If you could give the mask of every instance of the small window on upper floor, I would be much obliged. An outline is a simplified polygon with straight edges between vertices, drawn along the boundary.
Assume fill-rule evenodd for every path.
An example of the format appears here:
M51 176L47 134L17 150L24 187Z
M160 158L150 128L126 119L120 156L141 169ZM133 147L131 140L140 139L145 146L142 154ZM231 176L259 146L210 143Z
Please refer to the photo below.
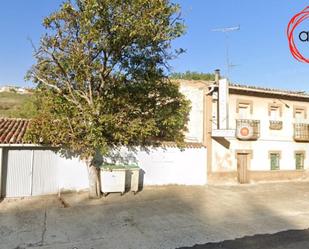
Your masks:
M294 110L293 115L296 121L300 122L306 119L307 117L306 108L304 107L298 107L294 106Z
M274 104L270 104L268 109L268 113L270 117L271 120L279 120L281 118L282 114L282 109L281 105Z
M250 114L250 106L247 104L239 104L239 115L243 118L247 118Z
M239 118L242 119L248 119L252 113L252 102L250 101L244 101L238 100L237 103L237 108L236 112L239 114Z

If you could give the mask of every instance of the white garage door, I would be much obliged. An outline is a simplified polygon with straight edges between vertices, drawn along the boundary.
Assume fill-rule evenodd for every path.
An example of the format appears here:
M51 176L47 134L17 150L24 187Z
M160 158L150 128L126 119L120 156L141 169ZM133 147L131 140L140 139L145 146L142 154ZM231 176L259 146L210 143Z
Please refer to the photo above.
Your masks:
M58 180L57 182L58 171L56 154L50 150L34 149L7 149L4 153L4 168L2 177L3 189L2 195L6 197L12 197L31 196L57 193L58 189Z
M3 192L4 196L8 197L12 197L29 196L31 195L32 161L32 155L31 151L25 150L7 150L4 154L4 168L2 177L3 187Z
M49 150L33 150L33 166L32 189L32 195L36 195L53 194L58 192L58 178L57 180L58 172L57 161L56 156L54 152Z

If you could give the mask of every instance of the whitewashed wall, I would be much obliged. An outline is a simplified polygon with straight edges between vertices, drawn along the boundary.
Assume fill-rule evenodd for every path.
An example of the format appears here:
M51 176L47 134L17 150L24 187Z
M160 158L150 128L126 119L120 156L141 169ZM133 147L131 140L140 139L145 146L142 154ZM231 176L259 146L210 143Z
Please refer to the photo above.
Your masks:
M123 158L128 158L127 163L137 163L142 170L144 175L144 185L165 185L169 184L192 185L203 185L207 183L207 173L206 148L187 148L182 151L177 148L172 148L163 148L151 149L149 152L137 150L136 152L131 152L123 148L121 151Z
M79 158L68 159L61 157L57 155L57 156L59 187L62 190L80 190L85 189L89 187L89 184L87 168L84 162L78 159Z
M170 184L189 185L203 185L207 183L207 177L206 148L187 148L182 151L177 148L159 148L146 151L137 150L133 152L123 148L118 152L116 153L116 157L121 158L116 161L119 163L136 163L141 169L141 175L143 178L143 185L166 185ZM74 159L67 159L57 156L59 181L59 186L62 191L67 190L79 190L88 188L88 176L86 167L84 163L76 158Z
M191 108L189 116L189 120L187 126L188 130L185 134L186 139L187 141L198 142L202 142L203 140L203 87L199 87L193 86L184 82L180 84L180 92L185 95L185 96L191 103Z
M203 185L207 183L207 154L205 148L196 149L198 148L189 148L182 151L176 148L169 148L165 150L161 149L157 149L156 151L152 151L148 154L145 152L141 152L138 154L139 162L140 167L145 171L144 180L145 185L156 185L173 184L196 185Z

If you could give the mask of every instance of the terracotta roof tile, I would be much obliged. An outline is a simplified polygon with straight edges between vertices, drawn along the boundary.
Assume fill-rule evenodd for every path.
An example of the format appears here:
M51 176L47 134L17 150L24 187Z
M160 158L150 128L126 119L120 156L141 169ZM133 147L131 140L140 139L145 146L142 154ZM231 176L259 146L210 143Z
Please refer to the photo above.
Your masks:
M229 84L229 88L233 90L239 90L251 92L262 92L266 94L273 94L286 96L287 95L298 98L304 98L308 99L309 97L309 93L304 91L295 91L283 89L271 88L249 85L234 83L230 82ZM200 87L214 85L215 83L214 81L194 80L187 80L179 79L177 82L190 86L199 88Z
M239 89L245 89L255 91L264 91L268 93L271 93L283 95L289 95L297 97L309 97L309 93L308 93L304 91L296 91L281 89L273 88L261 87L257 86L240 84L230 83L230 88Z
M4 118L0 118L0 144L20 144L23 142L23 138L25 134L27 128L29 124L29 120L25 119L20 119Z

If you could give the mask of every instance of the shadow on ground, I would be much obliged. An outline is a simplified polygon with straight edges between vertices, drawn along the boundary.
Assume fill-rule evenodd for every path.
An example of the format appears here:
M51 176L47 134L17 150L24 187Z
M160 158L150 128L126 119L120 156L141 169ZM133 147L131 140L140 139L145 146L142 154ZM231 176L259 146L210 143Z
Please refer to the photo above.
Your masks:
M215 243L208 243L201 245L196 245L192 247L182 247L177 249L239 249L243 248L248 249L272 249L279 248L283 249L288 248L300 249L305 248L309 248L309 229L303 230L291 230L280 232L273 234L264 234L251 236L247 236L242 238Z

